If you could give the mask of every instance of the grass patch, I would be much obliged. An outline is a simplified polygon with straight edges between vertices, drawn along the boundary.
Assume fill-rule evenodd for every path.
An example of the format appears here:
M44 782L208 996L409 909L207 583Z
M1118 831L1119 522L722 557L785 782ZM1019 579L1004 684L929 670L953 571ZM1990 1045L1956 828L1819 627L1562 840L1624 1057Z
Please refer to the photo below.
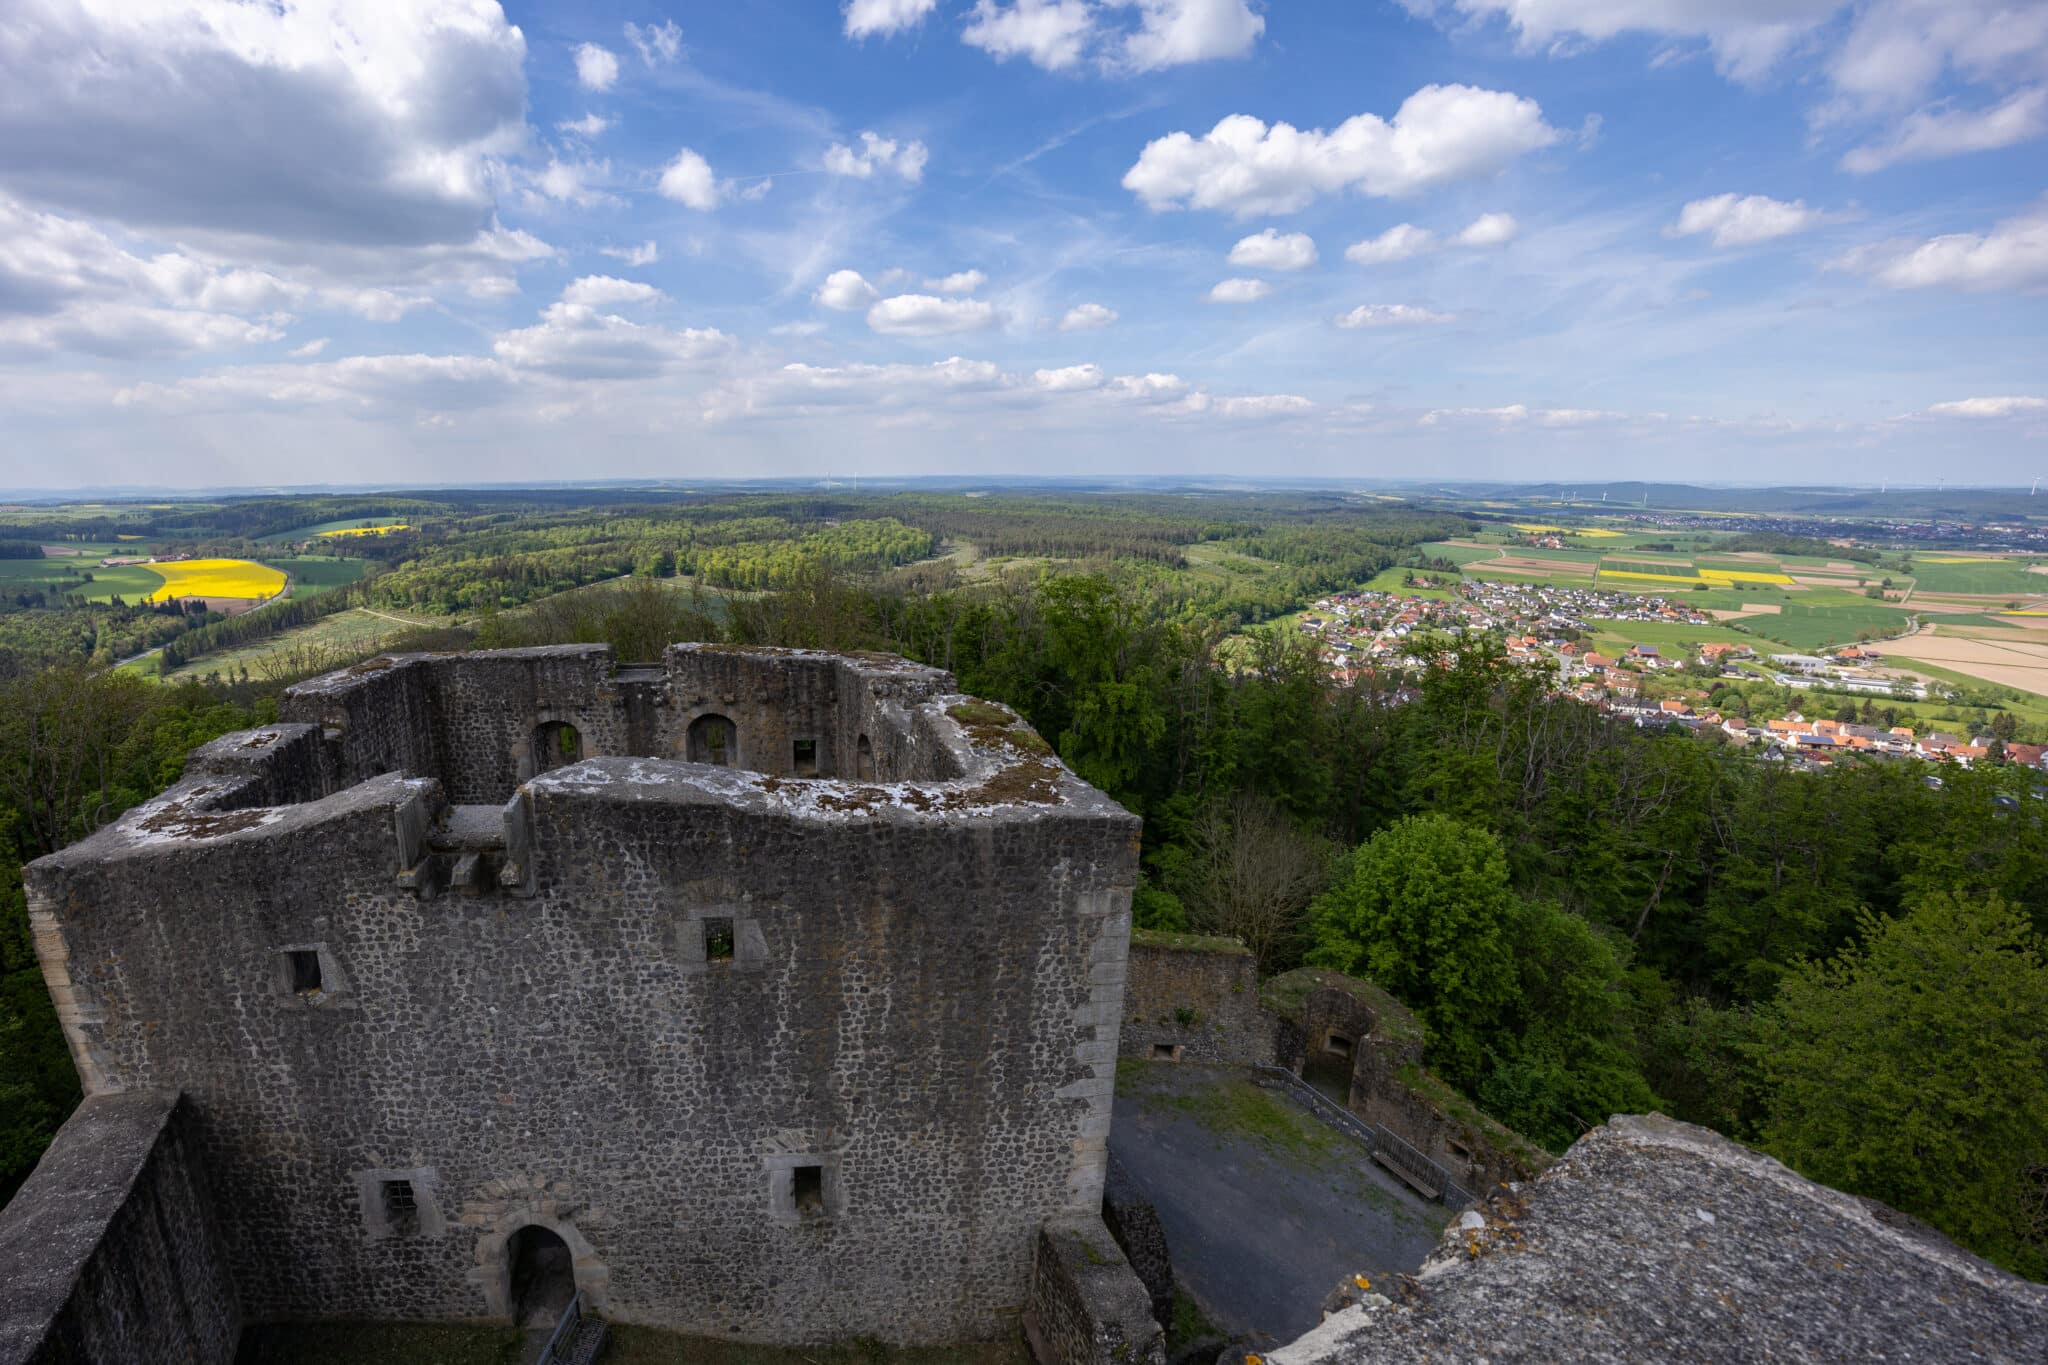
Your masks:
M1206 1128L1219 1136L1256 1143L1278 1158L1306 1164L1326 1163L1346 1153L1350 1141L1294 1104L1234 1073L1201 1093L1157 1097L1155 1102L1193 1116Z
M1131 936L1133 946L1156 947L1233 956L1250 956L1249 951L1238 939L1195 934L1134 929Z
M39 589L50 595L77 595L94 602L107 602L117 595L130 604L138 603L164 587L165 577L144 566L99 567L98 556L68 556L42 559L0 560L0 592L10 593ZM120 552L114 547L104 547L105 555Z

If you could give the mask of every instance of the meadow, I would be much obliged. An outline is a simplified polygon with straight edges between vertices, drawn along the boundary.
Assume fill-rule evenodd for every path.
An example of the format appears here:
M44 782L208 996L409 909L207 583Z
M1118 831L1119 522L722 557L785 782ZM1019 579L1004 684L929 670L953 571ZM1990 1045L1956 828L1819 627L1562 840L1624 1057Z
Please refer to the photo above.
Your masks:
M390 516L338 518L267 535L260 537L261 543L282 543L337 536L345 538L360 535L382 535L400 529L411 529L405 518Z

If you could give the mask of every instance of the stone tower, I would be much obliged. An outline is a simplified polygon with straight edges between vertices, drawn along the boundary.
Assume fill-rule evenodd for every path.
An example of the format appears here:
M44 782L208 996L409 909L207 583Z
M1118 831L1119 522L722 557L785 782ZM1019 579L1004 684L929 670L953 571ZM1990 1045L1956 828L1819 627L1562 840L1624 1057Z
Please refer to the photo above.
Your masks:
M954 1342L1012 1331L1042 1224L1095 1213L1103 1175L1137 849L1138 820L1078 779L1009 711L958 695L950 675L891 657L677 644L659 665L618 666L602 646L384 657L292 688L279 722L198 749L179 785L90 838L28 867L36 945L87 1093L183 1091L218 1216L226 1263L245 1318L542 1318L573 1289L609 1317L734 1338L795 1343L864 1334L899 1342Z

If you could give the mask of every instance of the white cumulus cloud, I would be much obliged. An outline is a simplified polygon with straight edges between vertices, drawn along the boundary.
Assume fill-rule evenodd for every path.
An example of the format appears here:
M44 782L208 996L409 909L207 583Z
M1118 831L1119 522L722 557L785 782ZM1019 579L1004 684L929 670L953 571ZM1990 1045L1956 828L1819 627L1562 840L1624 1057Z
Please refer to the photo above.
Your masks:
M987 276L979 269L970 269L934 279L927 279L924 283L927 289L943 294L971 294L987 283Z
M961 298L944 298L922 294L904 294L880 300L869 309L867 319L869 327L876 332L895 335L932 336L982 330L992 325L997 318L993 305L985 301Z
M1002 61L1020 55L1043 69L1056 71L1068 68L1079 62L1095 33L1095 14L1086 0L1014 0L1007 8L991 0L977 0L969 25L963 30L962 40Z
M656 302L664 297L662 291L645 283L606 276L585 276L575 280L564 289L561 299L564 303L595 308L602 308L631 303L635 304Z
M1927 410L1930 414L1969 418L2002 418L2028 413L2048 413L2048 398L2033 396L2000 396L1996 397L1976 397L1933 404Z
M830 274L814 295L814 301L821 306L839 311L855 311L868 307L880 297L879 291L858 272L850 269L841 269Z
M850 0L843 8L844 32L848 38L859 39L878 34L885 36L920 25L935 9L937 0Z
M730 182L719 182L705 157L686 147L681 149L664 168L658 183L658 190L661 195L699 211L710 212L735 193Z
M1369 304L1361 305L1333 319L1338 327L1349 330L1400 327L1436 324L1451 321L1451 316L1416 306L1402 304Z
M558 122L556 126L559 132L586 140L595 139L613 125L613 121L593 112L588 112L579 119Z
M1376 237L1357 242L1346 249L1346 259L1358 264L1369 265L1393 263L1432 251L1436 246L1436 236L1428 230L1408 223L1402 223L1386 230Z
M1573 46L1560 40L1577 38L1598 42L1629 32L1705 40L1714 52L1717 66L1728 75L1748 81L1763 76L1801 38L1843 6L1845 0L1401 0L1409 10L1419 13L1445 12L1478 18L1499 17L1512 26L1525 50L1570 52Z
M1517 235L1519 227L1512 215L1502 212L1484 214L1461 231L1455 239L1457 245L1474 248L1485 248L1507 244Z
M1290 272L1309 269L1317 264L1318 254L1313 239L1304 233L1281 234L1275 228L1267 228L1263 232L1246 237L1237 242L1228 255L1229 264L1242 268Z
M1064 315L1059 325L1059 331L1069 332L1098 329L1113 325L1120 317L1116 311L1098 303L1088 302L1073 307Z
M574 61L579 85L588 91L601 92L610 89L618 80L619 66L617 57L607 49L592 43L583 43L574 50Z
M2048 205L2002 221L1989 232L1947 234L1920 242L1884 243L1856 249L1832 263L1834 267L1868 274L1891 288L1949 287L1966 290L2035 289L2048 286Z
M1248 56L1265 28L1265 19L1245 0L1134 0L1140 14L1140 27L1123 38L1122 57L1129 67L1141 71L1217 59Z
M1155 211L1180 207L1221 210L1240 216L1299 211L1321 196L1350 190L1378 197L1400 197L1446 183L1492 175L1521 155L1552 145L1562 136L1545 122L1537 102L1511 93L1458 85L1430 85L1407 97L1391 121L1369 113L1356 115L1331 130L1304 130L1242 114L1228 116L1200 139L1179 131L1149 143L1121 182Z
M860 133L861 146L859 150L845 144L833 144L824 155L824 167L831 174L868 180L879 172L892 173L908 183L919 183L929 157L928 150L921 140L912 140L902 143L881 137L871 130Z
M1740 196L1730 193L1685 203L1677 220L1665 230L1670 237L1710 234L1714 247L1729 247L1750 245L1802 232L1823 222L1826 215L1798 200L1786 202L1759 195Z
M1073 366L1035 371L1033 378L1038 387L1049 392L1064 392L1100 389L1105 382L1105 374L1098 365L1082 364Z
M1207 298L1212 302L1234 304L1243 304L1259 301L1269 296L1272 290L1271 284L1263 280L1248 278L1232 278L1219 282L1209 291Z

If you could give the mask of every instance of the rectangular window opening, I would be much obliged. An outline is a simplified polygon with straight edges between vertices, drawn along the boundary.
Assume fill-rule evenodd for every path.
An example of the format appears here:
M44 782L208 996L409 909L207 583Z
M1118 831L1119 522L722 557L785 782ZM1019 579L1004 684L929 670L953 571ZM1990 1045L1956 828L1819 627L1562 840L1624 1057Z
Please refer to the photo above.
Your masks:
M792 1195L794 1207L801 1217L814 1217L823 1215L825 1211L823 1184L823 1167L815 1165L793 1167Z
M1327 1036L1325 1044L1325 1052L1342 1057L1351 1056L1352 1044L1349 1038L1341 1034L1333 1033Z
M735 942L734 921L729 917L708 917L703 921L705 940L705 954L708 961L731 961L734 957Z
M291 950L286 953L289 985L292 993L308 995L320 993L324 987L318 950L306 949L302 950Z
M793 740L793 758L795 775L802 777L815 777L818 772L818 741L814 738Z
M392 1236L403 1237L417 1235L419 1228L419 1211L413 1183L406 1179L389 1179L381 1182L381 1191L386 1228Z
M1181 1050L1180 1045L1165 1043L1154 1043L1151 1048L1151 1056L1152 1060L1175 1061L1180 1060Z

